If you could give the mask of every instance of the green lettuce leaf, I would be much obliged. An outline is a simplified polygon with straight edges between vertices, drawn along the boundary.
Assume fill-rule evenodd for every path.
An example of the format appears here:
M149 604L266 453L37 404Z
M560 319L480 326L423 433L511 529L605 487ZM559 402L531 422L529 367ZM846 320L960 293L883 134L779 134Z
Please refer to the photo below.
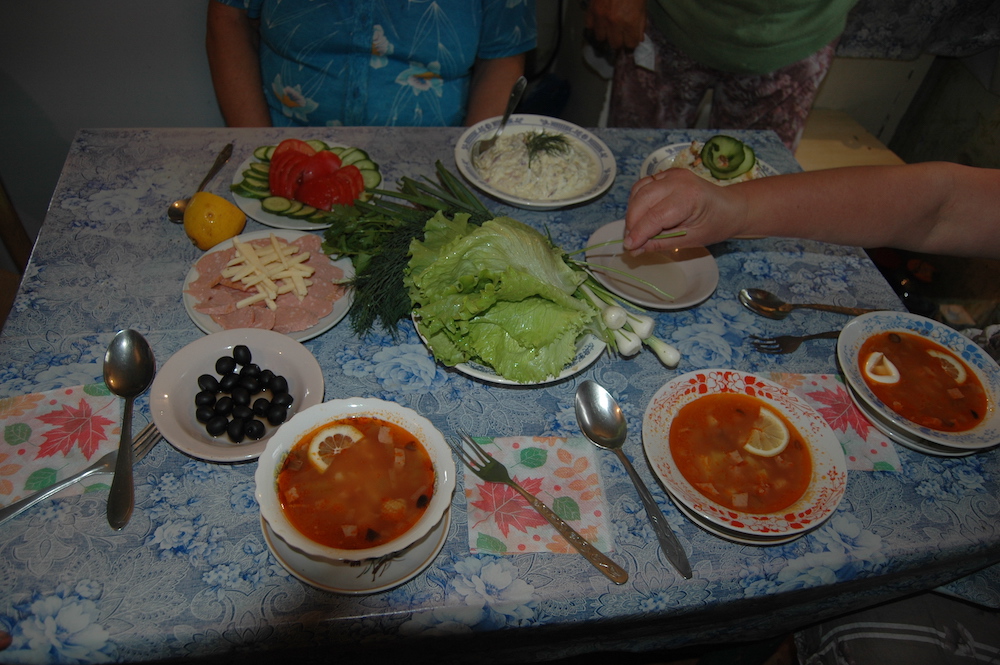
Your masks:
M491 367L503 377L520 382L539 381L558 374L576 355L576 341L597 313L587 301L574 296L587 274L566 264L561 250L550 243L541 233L511 218L500 217L478 226L467 223L468 217L460 214L451 219L440 213L427 223L424 241L414 240L410 248L411 260L404 280L416 309L418 328L437 359L449 366L472 360Z

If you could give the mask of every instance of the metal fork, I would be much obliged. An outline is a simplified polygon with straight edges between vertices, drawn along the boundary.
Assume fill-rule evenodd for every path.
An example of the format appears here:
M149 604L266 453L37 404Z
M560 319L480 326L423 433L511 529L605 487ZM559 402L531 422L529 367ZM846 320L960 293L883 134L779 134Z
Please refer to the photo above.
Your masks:
M42 500L51 496L78 481L96 473L108 473L114 471L118 451L115 449L103 456L89 467L34 494L18 501L0 510L0 525L14 517ZM149 423L133 440L133 461L137 462L145 457L162 437L153 423Z
M585 539L545 504L512 480L505 466L498 461L488 456L470 436L464 433L459 433L461 442L448 438L447 443L466 467L480 478L488 482L503 483L514 489L537 511L576 549L591 563L606 576L617 584L624 584L628 579L628 573Z
M835 330L808 335L796 336L787 335L770 338L753 335L749 336L751 343L758 352L772 354L784 354L794 352L805 341L817 339L835 339L839 337L840 331Z

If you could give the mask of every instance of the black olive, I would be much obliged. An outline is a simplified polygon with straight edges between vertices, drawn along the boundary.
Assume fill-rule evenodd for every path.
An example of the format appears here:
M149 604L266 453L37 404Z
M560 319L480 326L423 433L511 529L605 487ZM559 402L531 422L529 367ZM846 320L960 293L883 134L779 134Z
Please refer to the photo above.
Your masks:
M246 422L240 419L233 419L228 424L226 431L229 439L235 443L239 443L245 438L245 430Z
M254 401L252 407L254 415L265 417L272 403L267 399L262 397Z
M262 438L266 432L266 427L260 420L251 420L246 423L245 429L245 433L247 437L253 440L258 440Z
M208 374L204 374L198 377L198 385L201 390L213 392L219 392L219 381L213 376Z
M223 375L219 383L220 389L223 392L230 392L239 384L240 376L235 373L229 373L224 375Z
M369 528L366 532L365 537L367 541L373 541L379 538L380 534L373 529Z
M236 386L231 392L232 398L235 404L242 405L250 405L250 394L246 389L240 386Z
M216 395L214 392L204 390L197 393L195 397L195 406L214 406L216 399Z
M270 383L275 376L274 372L269 369L263 369L260 374L259 378L262 384L265 388L269 387Z
M244 345L236 345L233 350L233 357L239 365L244 366L252 362L252 355L248 347Z
M251 376L241 376L239 386L247 390L252 395L261 392L262 387L257 377Z
M219 415L228 416L233 412L234 402L230 396L227 395L220 398L215 405L215 412Z
M243 420L247 420L252 419L254 414L252 410L249 406L245 405L236 405L233 409L232 414L234 418Z
M430 498L425 494L421 494L418 498L416 504L418 508L423 508L429 504Z
M215 414L215 410L210 406L199 406L196 410L196 418L198 422L205 423L209 422Z
M223 356L217 359L215 366L216 373L223 376L234 371L236 367L236 361L230 356Z
M275 395L288 392L288 384L286 379L283 376L277 375L270 381L269 388Z
M898 334L894 333L890 333L888 336L889 340L894 343L900 343L902 340L900 336Z
M290 407L294 400L290 393L285 392L274 396L270 403L286 407Z
M246 377L248 376L257 377L261 374L261 370L259 366L255 364L251 363L243 367L239 372L241 376Z
M205 426L207 433L211 436L218 436L227 430L229 420L224 416L216 416L207 422Z
M280 406L276 406L272 404L271 408L267 411L267 419L270 424L274 426L282 424L285 420L287 416L287 408Z

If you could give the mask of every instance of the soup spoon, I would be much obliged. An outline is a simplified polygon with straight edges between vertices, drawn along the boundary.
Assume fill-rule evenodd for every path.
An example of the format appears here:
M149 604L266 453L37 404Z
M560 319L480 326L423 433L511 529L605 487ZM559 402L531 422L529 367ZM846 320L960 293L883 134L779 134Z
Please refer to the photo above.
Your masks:
M123 330L116 334L106 352L104 362L104 381L112 393L125 399L124 411L121 426L121 435L112 483L109 493L107 511L108 523L116 530L122 529L130 519L134 504L134 490L131 421L134 399L148 389L155 375L155 359L151 348L146 339L135 330Z
M765 290L751 288L738 291L738 299L746 308L762 316L777 320L785 319L793 309L804 308L856 316L877 310L822 304L795 304L785 302L772 293Z
M229 143L220 152L208 173L200 184L195 193L201 192L228 161L232 154L233 150L233 144ZM167 213L168 217L172 222L179 223L183 222L184 213L190 200L190 198L178 199L169 205Z
M626 470L638 493L665 555L686 580L692 577L692 569L683 548L667 522L651 494L621 448L627 437L627 424L620 406L605 388L590 380L585 380L578 386L575 397L575 410L579 426L586 437L598 447L614 452Z
M512 89L508 103L499 125L496 131L490 139L478 141L472 148L472 154L474 159L478 159L488 150L494 145L503 132L511 114L519 102L527 84L526 78L522 75L515 83Z

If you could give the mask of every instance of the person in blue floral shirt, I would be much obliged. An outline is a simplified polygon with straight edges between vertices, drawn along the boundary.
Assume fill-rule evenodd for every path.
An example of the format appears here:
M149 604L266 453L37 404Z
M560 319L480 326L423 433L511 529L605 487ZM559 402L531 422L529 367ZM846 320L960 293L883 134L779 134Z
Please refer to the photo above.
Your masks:
M512 86L524 70L525 53L535 47L537 34L534 0L390 0L317 2L310 0L210 0L206 44L214 88L227 126L390 126L443 126L468 125L502 113Z

